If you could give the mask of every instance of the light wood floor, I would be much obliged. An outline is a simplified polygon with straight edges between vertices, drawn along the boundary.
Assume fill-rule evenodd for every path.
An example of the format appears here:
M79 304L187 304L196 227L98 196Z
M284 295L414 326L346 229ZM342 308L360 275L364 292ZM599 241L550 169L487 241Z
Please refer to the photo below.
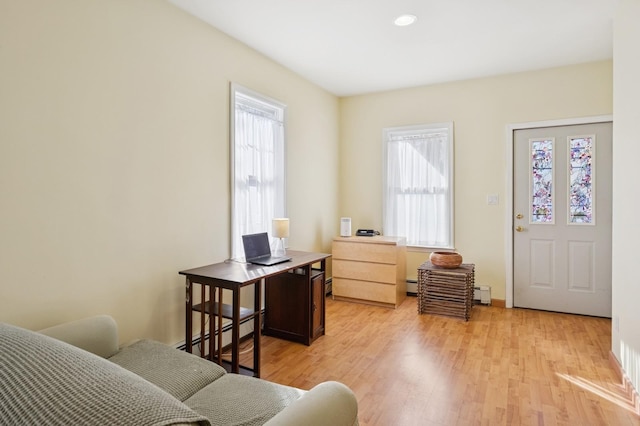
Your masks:
M347 384L357 395L361 425L609 425L640 425L640 418L633 414L631 403L609 361L611 320L528 310L477 306L473 308L471 321L417 313L417 299L409 296L397 310L336 301L327 298L326 334L308 346L262 336L262 378L282 384L308 389L323 381L336 380Z

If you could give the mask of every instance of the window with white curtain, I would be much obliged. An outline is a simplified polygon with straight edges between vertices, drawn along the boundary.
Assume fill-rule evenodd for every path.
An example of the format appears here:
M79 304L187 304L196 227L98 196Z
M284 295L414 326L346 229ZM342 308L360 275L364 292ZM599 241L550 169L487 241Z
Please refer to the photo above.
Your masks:
M231 130L230 134L231 144L232 214L231 250L233 258L244 257L241 235L263 232L267 232L271 235L271 220L276 217L285 217L285 120L286 105L236 84L231 84Z
M385 235L400 236L406 237L408 246L431 248L453 248L453 122L446 123L388 128L384 129L384 158L383 231Z

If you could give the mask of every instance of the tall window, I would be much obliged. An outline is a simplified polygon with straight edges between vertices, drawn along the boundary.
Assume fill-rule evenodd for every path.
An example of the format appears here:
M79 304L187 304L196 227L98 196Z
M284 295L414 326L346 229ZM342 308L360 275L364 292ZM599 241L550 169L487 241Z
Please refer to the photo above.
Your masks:
M453 248L453 123L448 123L389 128L384 129L384 163L383 228L385 235L402 236L407 237L407 245L416 247L437 248Z
M285 217L285 105L236 84L231 84L231 170L232 192L232 258L243 257L242 235L260 232L271 232L271 222L273 217Z

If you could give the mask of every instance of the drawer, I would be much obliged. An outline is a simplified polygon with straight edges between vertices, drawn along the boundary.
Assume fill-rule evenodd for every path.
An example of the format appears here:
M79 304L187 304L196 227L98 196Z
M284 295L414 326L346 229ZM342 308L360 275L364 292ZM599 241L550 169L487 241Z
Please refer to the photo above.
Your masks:
M332 264L333 277L353 279L354 280L371 281L395 285L397 281L397 269L395 265L376 263L371 263L337 259L334 257Z
M332 292L335 297L343 297L383 303L388 304L396 305L396 286L387 284L375 283L338 278L333 277Z
M393 244L369 243L342 241L333 241L332 250L332 255L334 259L340 259L364 261L391 264L395 264L397 260L397 246Z

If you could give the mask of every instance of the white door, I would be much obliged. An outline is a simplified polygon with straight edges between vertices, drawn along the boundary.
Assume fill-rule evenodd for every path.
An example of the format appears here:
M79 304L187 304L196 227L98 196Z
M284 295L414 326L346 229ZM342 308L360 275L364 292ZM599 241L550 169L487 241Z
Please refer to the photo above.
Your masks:
M611 317L611 206L612 123L598 123L518 130L514 131L514 153L513 272L514 307L519 307L605 317Z

